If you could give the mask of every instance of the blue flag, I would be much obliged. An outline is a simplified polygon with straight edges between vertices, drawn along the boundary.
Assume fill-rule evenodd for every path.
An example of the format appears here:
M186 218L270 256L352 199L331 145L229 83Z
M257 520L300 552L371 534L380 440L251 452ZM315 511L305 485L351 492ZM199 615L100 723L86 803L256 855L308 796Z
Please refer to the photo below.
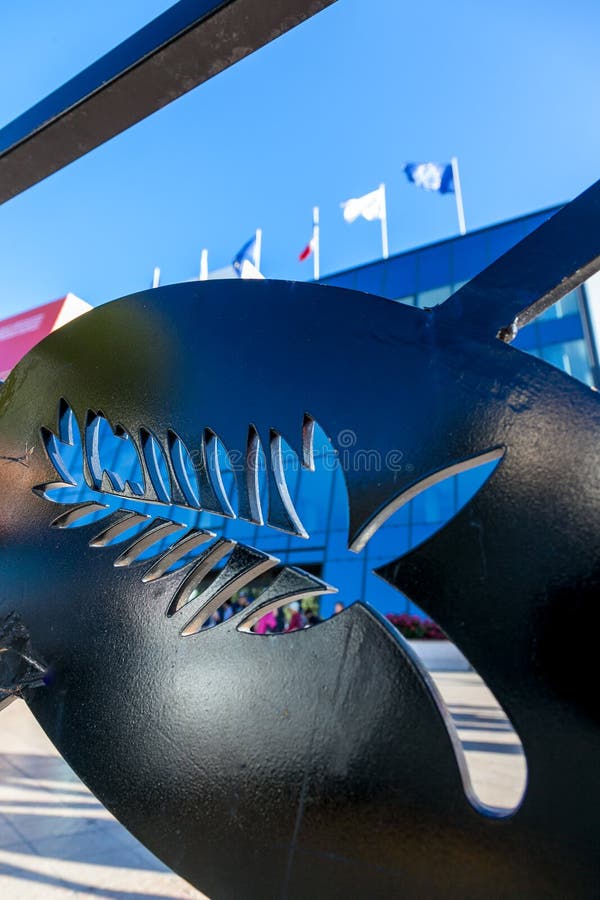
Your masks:
M258 271L257 258L257 237L253 236L248 242L247 241L235 256L232 263L234 269L239 278L248 277L248 273L250 269Z
M423 163L407 163L402 167L409 181L426 190L437 192L443 194L456 192L455 191L452 163L443 164L431 162Z

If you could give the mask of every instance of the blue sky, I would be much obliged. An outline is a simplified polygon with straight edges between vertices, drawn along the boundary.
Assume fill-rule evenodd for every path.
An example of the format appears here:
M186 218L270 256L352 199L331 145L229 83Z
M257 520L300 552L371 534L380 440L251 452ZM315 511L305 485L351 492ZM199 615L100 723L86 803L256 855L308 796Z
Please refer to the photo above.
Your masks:
M600 5L592 0L535 0L489 4L468 0L404 4L394 0L340 0L333 7L51 178L0 207L0 317L31 307L72 291L95 305L149 286L153 265L161 266L163 282L183 280L197 274L201 247L208 247L210 268L226 265L258 225L263 228L263 270L268 277L305 279L312 276L311 263L298 264L297 256L310 237L312 204L321 206L321 260L323 274L379 257L379 223L345 224L338 203L387 183L391 253L456 234L457 224L453 197L428 194L408 184L401 170L402 162L459 158L467 224L471 229L569 200L600 176L600 120L598 116ZM171 4L166 0L105 0L101 5L80 0L20 0L0 13L0 125L5 123Z

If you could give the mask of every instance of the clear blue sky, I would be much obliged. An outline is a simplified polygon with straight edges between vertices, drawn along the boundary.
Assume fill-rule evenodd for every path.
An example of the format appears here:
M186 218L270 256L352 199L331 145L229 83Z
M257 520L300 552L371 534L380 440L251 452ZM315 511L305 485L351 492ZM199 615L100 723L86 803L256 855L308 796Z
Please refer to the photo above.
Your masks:
M459 159L468 229L569 200L600 176L600 120L598 113L600 6L596 0L505 0L501 5L466 0L403 3L398 0L340 0L333 7L0 209L0 317L37 305L71 290L94 305L149 286L153 265L161 266L163 282L187 279L197 273L200 249L208 246L211 269L226 264L258 225L264 229L263 270L268 277L311 278L311 263L298 264L297 256L310 237L312 204L321 206L323 274L376 258L380 252L378 223L345 224L338 203L387 183L391 253L450 236L457 231L453 197L428 194L408 184L401 170L402 162ZM83 0L22 0L4 5L0 18L0 125L8 121L171 4L166 0L106 0L101 4Z

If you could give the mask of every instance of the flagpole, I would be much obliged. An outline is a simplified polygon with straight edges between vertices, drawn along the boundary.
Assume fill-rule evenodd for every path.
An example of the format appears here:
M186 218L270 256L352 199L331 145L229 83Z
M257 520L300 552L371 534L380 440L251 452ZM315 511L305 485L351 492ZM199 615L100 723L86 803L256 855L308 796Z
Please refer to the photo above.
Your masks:
M203 281L208 279L208 251L205 247L201 252L200 263L200 267L199 280Z
M261 271L261 263L262 241L262 228L257 228L255 236L255 263L256 267L259 272Z
M382 214L380 219L381 223L382 253L383 258L387 259L389 255L388 242L387 210L386 203L386 197L385 184L382 183L379 189L382 195Z
M313 209L313 273L314 281L318 281L320 274L320 236L319 213L319 207L316 205Z
M466 234L466 228L460 179L459 174L458 161L457 157L452 157L451 162L455 195L458 220L460 234L462 235Z
M154 267L153 273L152 284L152 288L156 288L159 286L160 280L160 268L158 267Z

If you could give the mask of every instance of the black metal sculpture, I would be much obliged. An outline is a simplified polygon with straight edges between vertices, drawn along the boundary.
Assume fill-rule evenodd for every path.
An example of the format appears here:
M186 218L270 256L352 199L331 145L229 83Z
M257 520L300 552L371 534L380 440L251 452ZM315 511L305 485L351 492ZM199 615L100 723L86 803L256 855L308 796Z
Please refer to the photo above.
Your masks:
M0 204L13 197L102 144L330 5L336 0L214 0L179 0L174 5L122 43L0 130Z
M597 185L440 307L424 313L372 297L316 286L243 282L163 288L102 307L50 337L23 359L0 393L0 705L22 695L70 764L118 818L169 865L214 898L597 897L598 705L593 688L594 630L575 647L563 640L564 612L591 619L599 581L597 539L599 415L597 397L567 376L506 346L519 327L598 268L600 191ZM279 637L251 634L252 623L269 608L333 587L250 546L219 539L192 523L200 508L300 534L305 531L286 489L281 453L284 438L309 469L315 421L332 437L351 427L358 441L343 454L350 513L349 545L358 553L388 515L437 479L490 458L500 461L490 480L450 523L423 545L378 572L435 617L481 673L512 719L525 749L530 780L521 806L509 816L484 807L473 796L455 733L433 686L405 643L376 612L358 603L319 627ZM0 132L0 202L12 197L325 6L331 0L181 0L175 7ZM96 439L100 421L136 450L139 478L105 467ZM249 609L208 632L202 626L218 602L259 577L263 590ZM361 467L359 453L375 447L383 460L400 449L412 468L374 473ZM235 504L221 483L216 442L241 459ZM265 454L270 504L260 508L258 461Z
M506 345L521 321L564 294L598 265L598 199L598 184L443 305L427 312L339 289L285 283L230 282L178 285L132 296L97 309L49 336L16 367L0 393L0 522L2 573L0 584L0 670L5 696L22 695L65 758L108 808L158 856L212 898L594 897L598 891L599 721L593 675L594 631L576 647L563 641L564 610L591 620L600 582L597 536L600 416L597 395L563 373ZM404 642L376 611L358 603L318 627L282 636L253 635L251 625L264 610L331 587L249 546L220 540L190 525L189 510L208 509L298 534L304 530L287 493L280 449L283 438L309 468L314 421L332 438L351 427L358 442L343 454L350 515L349 547L358 553L388 515L439 478L489 458L500 460L492 476L457 516L428 541L378 572L435 618L482 675L507 711L524 745L529 776L523 803L509 817L479 804L470 788L454 730L426 673ZM104 466L93 437L100 417L135 447L142 478L127 480ZM248 610L208 631L201 628L214 606L260 574L265 590ZM236 509L221 484L214 451L217 439L240 460ZM385 455L401 449L412 469L376 472L362 468L357 454L366 447ZM267 460L269 508L259 508L257 454ZM140 554L163 538L160 556L140 563ZM109 543L139 525L135 539Z

